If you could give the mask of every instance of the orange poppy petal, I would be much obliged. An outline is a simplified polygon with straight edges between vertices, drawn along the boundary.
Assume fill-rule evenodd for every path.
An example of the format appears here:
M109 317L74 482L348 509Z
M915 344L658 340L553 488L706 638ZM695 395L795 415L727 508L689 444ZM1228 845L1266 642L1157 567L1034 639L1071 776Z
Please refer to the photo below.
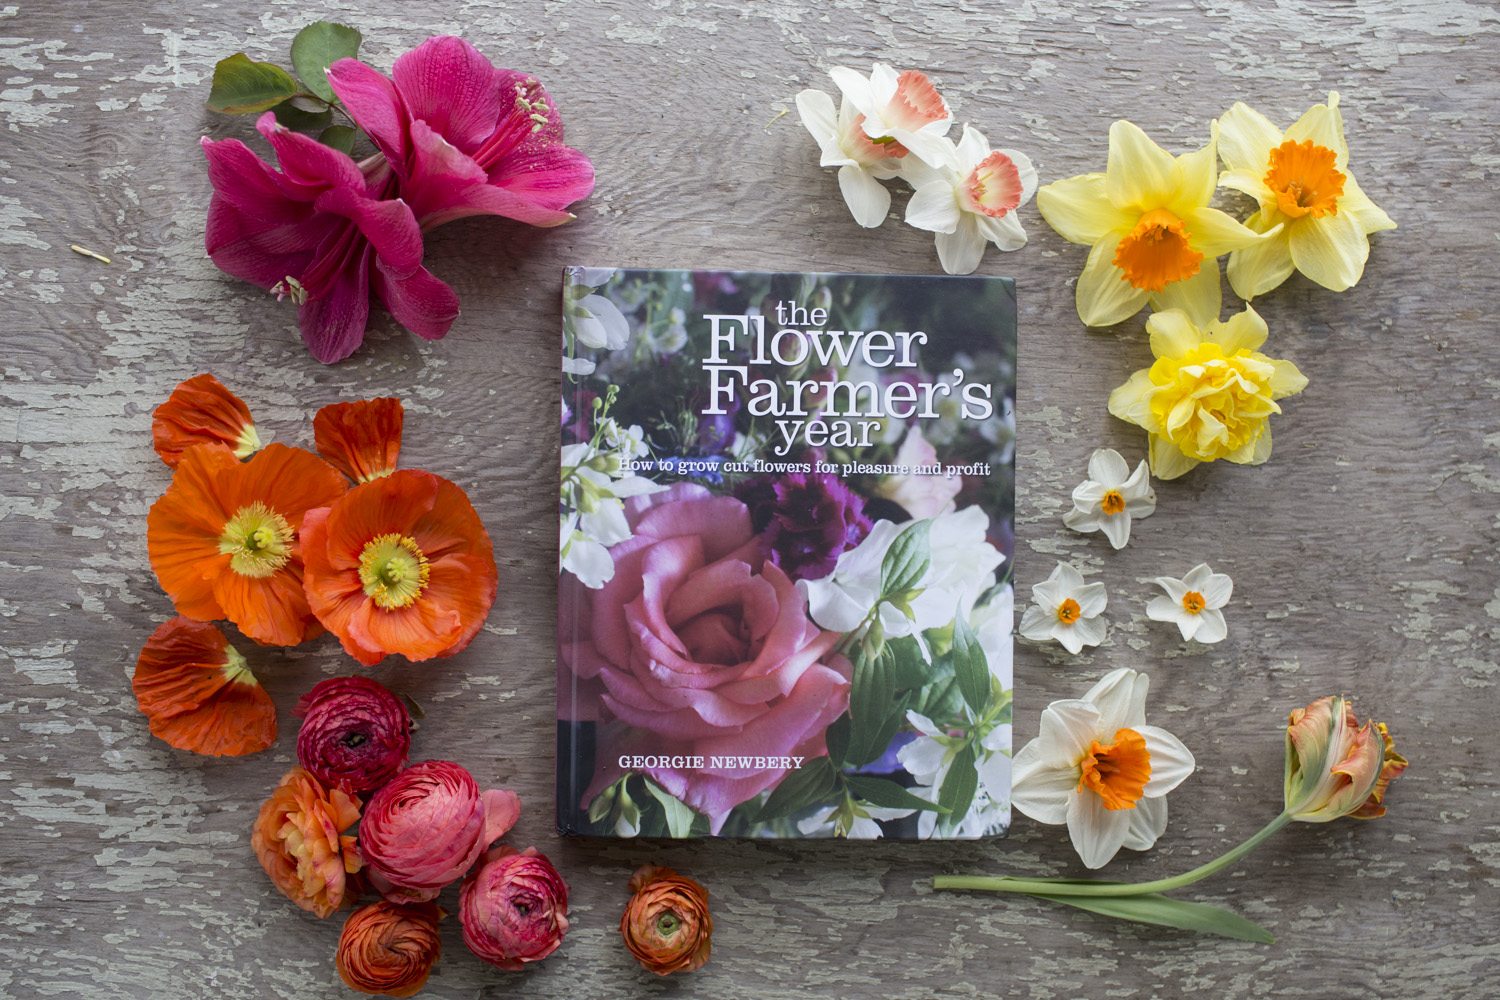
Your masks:
M212 375L205 373L181 382L153 414L152 429L155 449L165 464L175 468L188 448L198 444L213 443L226 445L238 458L248 457L262 446L247 406Z
M214 594L224 613L245 635L261 644L279 646L295 646L320 633L321 627L311 612L302 586L302 567L298 564L290 564L279 572L265 578L253 578L226 570L214 579Z
M385 397L373 399L332 404L319 410L314 419L315 442L318 453L351 479L363 483L386 476L395 471L400 450L404 415L403 405L399 399Z
M308 509L329 505L347 491L348 484L333 467L305 449L271 443L242 465L236 475L221 477L219 484L224 508L230 512L255 501L265 503L296 525Z
M482 522L464 490L456 484L441 477L433 476L437 483L437 493L431 508L414 527L412 533L429 558L435 560L450 552L473 552L492 559L492 544Z
M329 522L329 559L334 567L345 570L357 568L361 551L370 539L385 534L410 535L422 518L431 511L438 498L440 478L430 473L418 470L399 470L389 476L352 489Z
M330 563L327 525L330 508L318 508L304 515L302 530L302 546L304 565L304 589L311 610L321 624L336 635L347 652L364 666L373 666L385 657L380 650L360 645L352 639L349 632L349 624L356 612L368 601L356 572L337 573Z
M175 748L215 756L236 756L262 751L274 743L277 733L275 705L244 664L244 658L229 645L217 627L178 616L159 627L146 642L138 659L132 683L140 711L147 716L151 733Z
M182 457L170 486L149 510L147 520L148 557L162 587L181 614L204 621L225 617L213 593L212 578L227 570L229 558L218 551L218 540L228 516L218 498L216 483L220 474L239 465L229 448L219 445L200 445L189 448Z

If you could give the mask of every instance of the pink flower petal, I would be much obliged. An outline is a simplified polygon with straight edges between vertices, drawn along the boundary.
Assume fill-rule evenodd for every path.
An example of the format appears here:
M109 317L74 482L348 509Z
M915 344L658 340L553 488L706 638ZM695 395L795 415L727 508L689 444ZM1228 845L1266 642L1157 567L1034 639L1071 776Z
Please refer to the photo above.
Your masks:
M356 261L338 271L338 280L322 295L303 304L299 311L299 324L304 342L314 357L325 364L343 360L352 354L363 341L369 314L369 273L373 250L367 246Z
M407 330L427 340L441 339L447 333L460 311L459 298L451 287L420 265L412 273L399 277L393 275L383 259L377 259L374 277L375 294L395 319Z
M330 86L351 116L398 172L404 171L409 145L406 137L407 115L401 98L393 82L387 77L356 59L346 58L333 63L328 72Z
M467 152L477 148L493 131L501 113L501 101L509 98L498 91L495 67L468 42L455 36L432 37L394 62L392 73L395 87L400 91L411 119L424 122L454 145Z

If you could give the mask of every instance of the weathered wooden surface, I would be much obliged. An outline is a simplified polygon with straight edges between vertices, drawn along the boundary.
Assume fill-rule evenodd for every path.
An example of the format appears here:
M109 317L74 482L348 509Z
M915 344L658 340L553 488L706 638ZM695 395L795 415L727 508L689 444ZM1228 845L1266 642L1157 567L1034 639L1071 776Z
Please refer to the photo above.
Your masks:
M466 954L452 920L431 995L560 997L1319 996L1492 997L1500 993L1500 826L1496 823L1497 507L1500 500L1495 183L1500 164L1500 16L1490 4L1461 2L996 4L423 2L224 4L57 0L0 6L0 367L0 713L0 994L18 997L341 997L331 960L339 922L318 922L274 894L246 845L256 804L293 760L291 703L318 677L354 669L330 639L288 654L256 649L251 662L283 710L281 742L256 759L205 762L151 740L127 686L139 643L171 611L145 561L144 514L168 479L149 447L149 411L181 377L212 369L285 441L308 443L313 410L336 398L396 393L409 400L405 459L463 482L496 537L503 589L486 631L462 657L375 673L427 706L416 748L518 789L529 805L517 835L553 855L573 885L575 927L560 954L524 976L496 972ZM1312 381L1276 425L1276 456L1264 469L1207 468L1159 488L1160 508L1123 553L1063 529L1059 518L1091 448L1109 443L1139 457L1143 440L1104 411L1105 393L1148 359L1140 316L1115 333L1085 333L1072 310L1072 283L1085 257L1024 210L1031 246L985 259L984 272L1015 275L1021 295L1019 575L1023 593L1065 556L1110 584L1110 643L1077 659L1030 647L1018 651L1017 745L1034 735L1039 707L1121 664L1151 671L1154 715L1197 751L1201 771L1172 797L1172 824L1154 853L1121 859L1106 873L1135 879L1180 871L1236 842L1279 809L1282 717L1291 706L1340 690L1391 723L1413 765L1383 821L1293 828L1198 895L1238 907L1280 935L1271 948L1134 929L1029 902L931 893L935 871L1078 872L1063 831L1019 819L1008 841L972 846L560 843L551 832L557 291L561 264L935 271L930 237L897 225L866 232L852 224L789 106L830 65L874 58L930 69L963 118L1034 156L1046 180L1102 166L1108 122L1126 115L1178 150L1199 144L1213 115L1242 97L1284 123L1334 87L1343 93L1359 181L1402 227L1378 238L1363 284L1336 296L1297 278L1263 301L1276 354L1295 359ZM296 342L291 308L217 272L201 252L208 187L197 138L245 129L201 110L214 60L237 49L283 62L294 29L321 15L358 24L378 66L430 33L461 31L499 62L540 73L601 178L575 224L547 233L486 219L452 225L430 238L428 265L462 294L464 314L446 341L426 345L381 321L352 362L322 368ZM634 968L614 933L630 870L646 859L687 869L712 887L719 934L713 964L688 982L660 983ZM1205 559L1236 577L1229 641L1193 652L1143 615L1148 577ZM68 252L73 241L112 255L110 267Z

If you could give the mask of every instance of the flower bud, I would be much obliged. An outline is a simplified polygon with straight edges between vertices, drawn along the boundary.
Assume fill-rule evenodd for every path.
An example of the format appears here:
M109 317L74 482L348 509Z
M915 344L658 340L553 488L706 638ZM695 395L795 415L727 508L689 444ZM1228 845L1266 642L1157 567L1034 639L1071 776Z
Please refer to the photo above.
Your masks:
M1285 809L1295 821L1327 822L1346 816L1371 819L1384 814L1383 798L1390 782L1405 769L1406 761L1394 752L1394 742L1384 724L1369 721L1360 726L1349 702L1342 697L1328 696L1290 713L1287 731L1284 794Z
M668 868L645 866L638 870L628 884L633 894L621 919L620 931L626 947L644 968L659 975L693 971L702 967L709 959L713 926L708 906L708 892L701 884Z
M361 823L359 845L368 867L371 884L388 899L396 902L432 900L447 885L463 876L492 842L509 830L520 816L520 799L512 792L500 789L481 792L471 774L459 764L445 761L426 761L412 765L385 784L369 801Z
M433 903L397 904L382 900L353 912L345 923L336 953L336 967L343 982L352 989L366 994L405 998L421 992L440 953L438 922L444 912Z
M352 793L366 793L381 787L405 766L410 745L410 716L401 700L377 681L362 677L342 677L324 680L312 688L297 705L296 714L304 718L296 740L299 763L327 786L336 787Z
M485 863L467 878L461 890L459 915L466 944L481 959L504 970L518 971L527 963L541 960L557 949L569 926L567 916L568 892L566 883L545 856L532 847L519 853L505 846L489 854Z

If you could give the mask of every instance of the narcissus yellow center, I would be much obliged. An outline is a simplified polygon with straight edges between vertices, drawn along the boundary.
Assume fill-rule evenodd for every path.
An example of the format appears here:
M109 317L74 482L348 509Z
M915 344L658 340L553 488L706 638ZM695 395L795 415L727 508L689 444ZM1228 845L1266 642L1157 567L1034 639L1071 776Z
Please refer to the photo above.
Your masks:
M407 607L413 604L427 586L430 574L430 567L427 559L413 538L394 533L376 536L364 546L360 556L359 575L365 593L378 607L389 610Z
M1150 754L1143 736L1133 729L1123 728L1115 732L1113 743L1106 744L1094 739L1080 761L1080 778L1077 790L1090 790L1100 796L1107 810L1132 809L1141 798L1151 774Z
M1294 219L1308 216L1319 218L1336 214L1338 199L1343 193L1346 176L1336 168L1336 155L1333 150L1306 140L1299 142L1288 140L1271 150L1268 170L1264 178L1265 184L1275 193L1278 209L1288 217Z
M1181 219L1170 211L1158 208L1144 213L1130 232L1118 244L1113 262L1121 271L1125 280L1138 289L1159 293L1169 284L1192 277L1198 273L1204 255L1192 247L1189 236Z
M1100 509L1106 515L1115 515L1124 511L1126 507L1125 499L1119 491L1111 489L1106 492L1100 502Z
M1181 602L1184 609L1189 613L1195 615L1200 614L1206 607L1206 601L1204 597L1201 593L1194 591L1188 591L1183 597Z
M230 556L230 567L235 573L253 578L265 578L280 570L289 560L295 534L286 518L260 501L255 501L237 510L225 525L219 539L219 552Z
M1081 616L1081 608L1078 602L1072 598L1066 598L1059 606L1056 613L1058 618L1062 623L1070 625L1076 622Z

